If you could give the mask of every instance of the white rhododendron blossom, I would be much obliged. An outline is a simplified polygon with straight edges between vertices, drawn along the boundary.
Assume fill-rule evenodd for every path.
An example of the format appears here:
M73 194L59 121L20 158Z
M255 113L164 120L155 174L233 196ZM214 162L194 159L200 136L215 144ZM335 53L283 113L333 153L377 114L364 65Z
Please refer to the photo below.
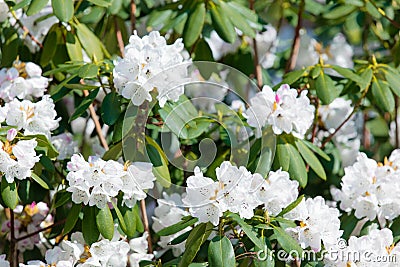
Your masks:
M148 234L146 231L141 237L130 239L129 244L131 251L129 258L130 267L140 267L139 263L142 261L151 261L154 257L154 255L148 253Z
M292 228L286 228L286 232L293 236L298 241L302 248L310 248L315 251L321 251L321 243L326 247L327 247L337 244L343 232L340 228L339 212L336 208L332 208L328 206L323 198L318 196L313 199L311 198L305 200L303 199L295 208L284 215L285 218L290 220L299 221L299 226Z
M183 217L188 215L190 213L179 207L183 205L180 195L175 193L169 196L168 194L164 193L162 199L157 199L158 206L154 210L153 223L152 227L154 232L158 232L164 228L180 222ZM170 242L184 233L191 230L191 227L188 227L174 234L166 236L161 236L158 243L161 247L165 249L172 248L173 255L177 257L182 254L185 250L185 241L179 244L175 245L170 245Z
M264 86L261 92L258 92L254 97L250 99L250 107L245 113L249 125L256 128L256 137L261 137L262 126L271 125L275 134L290 133L299 138L304 138L305 134L313 122L315 107L309 103L311 102L307 96L308 91L304 90L298 95L297 89L291 89L289 85L283 84L275 93L270 86Z
M13 128L8 131L7 139L4 143L0 141L0 171L4 176L8 183L13 183L15 179L23 180L31 176L31 170L34 166L39 160L39 156L37 156L35 149L37 145L37 141L35 139L15 141L16 132L18 132Z
M326 251L324 262L326 267L356 267L360 266L377 267L392 267L399 266L398 260L400 256L400 246L395 244L391 229L383 228L385 229L373 229L366 235L360 237L350 236L347 246L341 247L334 246Z
M399 181L400 173L398 169L400 166L400 150L398 149L393 151L389 159L385 159L384 163L378 163L374 160L369 158L363 153L359 154L355 163L351 166L345 168L345 174L342 179L341 185L341 189L332 188L331 192L335 201L340 201L340 208L347 212L355 209L355 216L360 219L365 217L372 221L376 218L392 220L400 215L400 179Z
M271 172L266 181L259 173L251 174L244 166L238 167L234 166L229 162L225 160L216 170L217 181L212 180L211 178L205 177L197 166L194 175L189 177L187 181L186 196L183 200L183 203L188 206L190 214L194 217L199 218L199 222L210 222L218 226L219 219L226 210L237 213L243 218L249 219L254 216L254 209L258 206L264 204L266 209L272 214L276 214L296 199L298 195L297 188L299 182L290 181L288 173L283 171ZM281 190L286 193L284 196Z
M114 62L115 67L113 71L115 85L118 89L120 94L127 99L131 99L133 104L139 106L146 100L151 101L150 91L157 87L158 93L157 99L162 107L168 100L177 101L180 95L184 94L184 88L181 86L174 87L177 81L186 76L186 68L182 67L178 67L174 69L174 73L169 75L165 73L161 74L169 77L161 77L152 80L152 78L163 71L181 63L185 61L182 53L184 46L180 38L173 45L167 45L166 39L158 32L154 31L141 38L136 33L130 37L129 43L125 48L125 57Z
M25 135L43 134L50 138L51 131L58 128L60 118L56 119L57 114L55 110L55 106L52 99L49 95L44 95L42 99L35 103L28 100L19 101L18 99L14 99L10 102L5 104L5 106L0 108L0 122L6 122L7 125L14 126L19 130L24 130Z
M346 167L353 164L357 157L359 151L360 145L360 140L358 136L356 124L355 117L354 115L350 120L344 124L338 132L333 138L334 143L338 148L342 161L342 166ZM346 100L342 98L337 98L328 105L323 105L317 110L324 127L328 131L321 133L326 136L334 132L347 117L353 112L353 108L351 105L351 100ZM322 139L323 135L319 138Z
M129 165L123 165L116 161L111 160L105 161L100 158L94 156L90 157L87 162L82 155L75 154L71 157L71 161L66 165L69 172L66 178L71 186L66 189L72 193L72 201L77 204L82 203L91 206L96 206L101 209L105 207L112 197L116 197L121 190L124 193L123 202L127 207L133 207L137 200L145 199L146 195L145 190L153 188L155 177L152 172L152 163L136 162Z
M6 256L8 255L3 254L1 255L0 256L0 267L10 267L10 264L8 260L6 260Z
M72 155L78 152L78 144L77 142L73 140L73 135L70 133L63 133L56 136L52 136L51 138L51 142L60 154L57 157L58 160L62 160L71 158Z
M124 240L118 241L112 241L105 239L98 242L92 244L90 248L90 253L91 257L81 266L112 266L123 267L127 266L128 258L128 254L130 247L128 243Z
M7 4L4 0L0 0L0 23L4 22L6 19L7 21L9 9Z
M272 67L277 57L275 54L277 45L278 44L277 33L276 29L270 25L266 25L263 32L257 33L255 39L257 43L257 50L259 59L259 63L263 68L267 69ZM253 45L253 39L246 37L249 44Z
M30 99L33 97L42 97L48 86L49 79L42 76L42 71L41 67L31 62L23 63L19 62L15 62L14 67L10 68L4 68L0 69L0 98L7 102L11 102L14 98L25 99Z

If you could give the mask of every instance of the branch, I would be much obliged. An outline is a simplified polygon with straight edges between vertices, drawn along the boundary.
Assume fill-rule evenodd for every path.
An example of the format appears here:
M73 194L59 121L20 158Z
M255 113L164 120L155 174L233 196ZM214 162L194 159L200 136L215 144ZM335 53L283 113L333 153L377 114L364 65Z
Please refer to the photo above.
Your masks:
M257 81L258 88L261 89L263 84L262 71L261 66L259 62L259 58L258 54L256 38L253 38L253 42L254 58L254 62L255 74ZM250 9L253 10L254 10L254 6L255 0L249 0L250 4Z
M15 19L17 24L23 29L24 33L28 35L31 39L33 41L41 48L39 49L43 49L43 47L42 43L35 38L36 37L32 35L27 27L25 27L22 23L17 17L15 11L11 10L11 13L14 18Z
M66 219L66 218L64 219L59 221L51 225L33 232L21 237L17 238L16 241L20 241L34 236L40 233L48 230L54 227L65 223Z
M17 241L18 241L15 236L15 218L13 209L10 208L10 224L11 224L10 228L11 232L10 245L9 259L10 265L12 267L16 267L18 263L17 250Z
M399 103L399 99L396 95L395 98L395 142L396 148L399 148L400 141L399 138L399 134L400 128L399 130L398 113Z
M400 24L394 20L387 16L386 12L379 7L378 7L374 1L370 1L372 4L384 18L385 18L394 26L399 29L400 29Z
M121 31L118 24L117 18L118 17L114 16L114 23L116 31L116 35L119 48L121 56L124 57L124 44L122 36Z
M148 253L152 254L153 252L152 246L152 242L150 232L148 220L146 208L146 204L144 199L143 198L140 202L140 207L142 215L142 220L144 225L144 229L148 234L147 240L148 244Z
M131 0L131 12L130 16L131 26L131 30L133 33L136 29L136 15L135 17L136 11L136 7L135 0Z
M302 18L305 6L305 2L306 1L302 0L299 5L298 18L297 25L295 29L295 34L289 59L288 58L287 65L285 70L285 74L286 73L294 69L295 67L299 51L300 45L300 32L302 25Z

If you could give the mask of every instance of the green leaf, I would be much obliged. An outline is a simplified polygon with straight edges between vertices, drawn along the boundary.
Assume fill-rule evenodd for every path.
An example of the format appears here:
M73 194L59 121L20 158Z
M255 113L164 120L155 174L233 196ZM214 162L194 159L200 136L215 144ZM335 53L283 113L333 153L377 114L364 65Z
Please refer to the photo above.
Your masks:
M49 187L45 181L40 177L39 176L32 172L31 175L32 179L35 181L41 186L45 189L49 190Z
M92 207L86 206L84 209L84 215L82 223L82 231L85 241L90 245L98 240L100 233L97 227L96 220L96 207Z
M183 38L185 46L188 47L192 46L196 41L199 37L202 31L205 19L206 11L205 4L204 2L200 2L198 3L197 3L195 8L192 13L189 13L189 16L184 28L183 33Z
M236 261L235 260L235 255L232 244L231 243L229 239L225 236L217 236L212 239L208 248L208 262L210 267L228 267L235 266Z
M198 41L194 50L194 55L193 60L196 61L214 61L212 51L208 43L207 43L203 38Z
M255 30L251 27L249 23L240 12L239 12L233 7L221 1L220 4L221 4L221 8L226 15L230 18L230 20L234 26L243 32L243 34L253 38L256 36Z
M122 141L119 142L109 148L109 150L105 152L102 158L105 160L118 160L122 155Z
M390 112L394 110L395 104L394 96L389 88L387 83L383 81L374 79L372 83L372 94L378 106L383 110L387 112Z
M114 224L112 214L107 204L104 208L98 210L97 214L96 215L96 221L97 227L101 235L105 238L109 240L113 239L114 231Z
M369 1L366 1L365 4L366 9L368 13L376 19L377 19L381 18L381 14L377 8Z
M74 7L73 0L52 0L52 5L55 16L61 21L63 22L67 22L72 19L74 12Z
M63 231L63 235L65 235L69 233L74 227L79 218L79 214L82 208L81 204L78 204L72 203L72 206L68 213L64 227Z
M95 62L104 58L104 53L106 50L101 42L98 38L85 24L79 23L77 25L76 23L77 36L82 46L85 50L90 58Z
M254 231L253 228L242 219L240 218L238 214L232 213L231 212L228 216L238 223L239 225L246 234L251 241L258 247L264 247L264 242L263 244L262 240L257 237L257 232Z
M260 156L258 158L258 162L257 167L255 172L260 173L265 178L268 174L270 169L275 155L276 147L276 136L273 132L271 127L267 128L267 129L263 130L262 137L262 142L261 140L262 147L260 152Z
M71 61L83 61L82 47L77 37L70 32L69 31L67 32L66 45L67 51Z
M177 223L162 229L157 234L160 236L166 236L174 234L182 230L195 224L198 220L198 218L194 218L188 217L188 218Z
M361 91L363 91L367 89L371 82L373 74L373 72L371 68L367 68L360 75L363 82L359 85L361 89Z
M220 6L216 5L213 5L210 9L211 16L212 20L212 24L215 30L221 38L225 41L229 43L233 43L236 40L237 36L236 32L228 16L226 16Z
M309 148L323 158L328 161L330 161L330 157L321 149L317 146L310 142L306 140L299 139L299 142L301 142L305 144Z
M178 267L184 267L189 266L189 265L193 260L200 249L201 245L206 241L208 237L211 233L213 226L211 223L202 223L198 225L190 232L187 241L185 245L185 251L178 265Z
M72 116L70 117L69 122L70 122L76 119L82 115L89 107L92 103L96 97L99 91L99 88L96 89L90 92L88 96L84 98L84 99L81 103L76 109Z
M104 7L108 7L110 6L112 1L108 0L87 0L98 6Z
M361 77L359 76L350 69L345 68L335 65L333 65L330 67L344 77L353 81L360 85L361 85L364 83Z
M321 100L326 105L331 103L339 94L339 93L334 84L332 79L322 71L321 71L320 75L317 77L315 85L316 89L317 95Z
M84 90L88 90L88 91L99 88L99 86L84 84L67 84L63 87L65 87L69 89Z
M327 12L323 15L324 18L329 19L335 19L344 18L351 13L357 9L355 6L347 5L341 5Z
M123 206L122 209L123 219L125 223L126 227L126 231L124 231L127 235L130 238L134 237L136 231L137 225L141 223L141 221L137 222L138 218L140 220L135 214L135 212L133 208L129 208L125 206Z
M120 226L124 233L128 232L127 231L126 225L122 214L118 207L118 205L112 201L111 202L113 206L114 210L116 213L119 223Z
M276 237L278 242L281 246L287 253L291 253L295 251L297 251L297 255L302 255L303 251L303 250L295 239L294 239L281 228L279 227L275 227L274 229L274 233Z
M45 66L53 59L56 52L58 36L56 29L52 28L54 30L52 30L47 34L43 44L43 50L40 59L40 65Z
M4 175L1 181L1 193L2 199L5 205L10 208L13 209L15 209L18 203L18 194L16 184L15 182L11 183L8 183L5 178Z
M305 165L303 160L301 156L293 144L289 143L285 140L283 138L279 138L279 141L277 147L277 157L279 165L283 168L281 169L290 173L290 177L298 181L301 187L305 187L307 183L307 173Z
M295 143L298 150L305 161L306 163L310 165L310 166L318 176L324 180L326 180L326 174L324 169L322 165L318 159L313 153L305 144L298 140L296 140Z
M393 92L394 93L398 96L400 96L400 75L398 71L394 69L389 69L389 71L385 73L385 78Z
M276 217L278 217L282 216L287 213L289 212L299 205L304 198L304 195L301 195L300 197L291 203L279 213Z
M389 137L389 129L387 121L383 118L381 117L377 117L373 119L366 122L365 125L370 132L374 137L381 137L385 138Z
M32 0L26 12L27 17L28 16L31 16L39 12L40 11L47 5L48 1L49 0Z
M104 122L108 125L114 125L118 119L121 113L121 103L119 95L115 92L110 92L112 93L107 94L104 99L101 108L101 116Z
M167 188L171 186L171 179L168 167L168 159L161 147L150 137L146 135L146 152L148 155L153 165L153 173L157 179L157 180L163 187Z
M84 78L92 78L97 76L98 72L98 66L94 64L88 64L81 66L78 73L79 77Z
M297 70L288 73L284 75L282 82L274 86L274 90L275 89L279 88L282 84L287 84L291 85L295 83L297 81L305 74L305 70Z

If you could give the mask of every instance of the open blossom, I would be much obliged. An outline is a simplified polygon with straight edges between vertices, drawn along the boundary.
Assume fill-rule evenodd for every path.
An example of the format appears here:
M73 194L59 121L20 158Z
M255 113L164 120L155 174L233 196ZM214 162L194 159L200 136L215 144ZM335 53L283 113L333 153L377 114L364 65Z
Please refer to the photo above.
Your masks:
M52 136L51 138L51 142L60 154L57 157L58 160L62 160L70 158L73 154L78 152L78 144L77 142L73 140L73 135L70 133L63 133L56 136Z
M41 67L31 62L23 63L19 62L15 62L13 67L8 69L6 68L0 69L0 98L7 102L11 101L15 98L24 99L30 99L33 97L42 97L48 86L49 79L42 76L42 71Z
M288 228L285 230L298 241L302 248L306 248L309 247L315 251L321 251L321 242L326 247L336 244L341 236L343 231L340 228L339 212L336 208L332 208L325 204L325 200L319 196L312 199L302 200L299 205L283 216L287 219L301 222L299 226L292 228Z
M383 229L373 229L366 235L359 237L352 236L349 238L348 245L343 247L334 246L326 251L324 262L326 267L355 267L359 266L378 267L392 267L399 266L398 260L400 256L400 245L395 245L393 235L391 230L387 228Z
M4 0L0 0L0 23L4 22L8 17L8 15L9 9L7 4Z
M315 108L310 102L307 96L307 90L302 91L299 96L296 89L291 89L288 84L284 84L275 92L268 86L264 86L261 92L257 93L254 97L250 99L250 107L245 113L249 125L256 128L256 137L261 137L262 126L271 125L275 134L290 133L299 138L303 138L306 132L310 127L313 121Z
M234 166L229 162L225 161L216 170L217 181L212 180L211 178L205 177L197 166L195 170L195 174L187 179L186 195L183 199L183 203L188 206L190 214L194 217L199 218L199 222L210 222L218 226L219 219L225 211L230 211L239 214L241 218L251 219L254 215L254 209L263 203L270 214L277 214L285 207L291 203L297 198L298 194L297 190L298 182L289 180L289 174L283 171L271 172L268 179L264 179L260 174L251 174L244 166L238 167Z
M156 233L166 227L170 226L177 223L181 221L182 217L189 215L190 214L179 206L182 206L182 201L180 195L175 193L170 196L164 193L162 199L157 199L158 207L157 206L154 211L153 222L152 228ZM173 255L177 257L181 255L185 250L185 242L175 245L169 245L170 242L184 233L190 230L192 227L188 227L172 235L166 236L161 236L158 244L163 248L167 249L172 247Z
M56 119L57 115L53 101L49 95L45 95L40 101L33 103L31 101L27 100L20 101L14 98L11 102L5 104L5 106L0 108L0 121L5 121L8 126L15 126L19 130L24 130L24 134L27 135L42 134L50 137L51 131L58 128L60 119Z
M105 239L98 242L92 244L90 248L90 253L91 257L89 262L85 262L82 266L112 266L123 267L127 266L128 257L128 253L130 249L130 247L128 243L122 240L120 241L112 241Z
M100 209L104 208L109 202L111 197L116 197L121 190L124 193L123 202L127 207L133 207L137 200L145 199L146 195L144 190L153 188L155 177L152 172L152 163L136 162L127 166L112 160L105 161L97 157L89 157L88 162L80 155L76 154L71 157L71 161L67 165L69 172L67 176L70 187L67 188L67 191L72 192L72 201L77 204L82 203L86 205L92 206L96 205Z
M148 253L148 241L147 243L148 233L146 232L140 237L131 239L129 242L129 246L131 250L131 252L129 256L130 267L140 267L139 263L142 261L146 260L147 261L151 261L154 257L154 255Z
M355 210L355 216L360 219L365 217L373 221L375 218L392 220L400 215L400 182L398 178L400 175L398 168L400 165L400 150L398 149L393 151L389 159L385 159L384 163L378 163L374 160L368 158L363 152L358 155L356 163L349 167L345 168L345 174L342 179L341 185L341 189L332 188L331 193L335 201L340 201L340 208L345 211Z
M10 140L6 140L3 144L0 140L0 171L5 177L8 183L13 183L15 178L21 180L25 179L31 176L31 170L34 166L39 160L39 156L37 156L35 150L34 150L37 145L36 139L26 140L21 140L17 142L11 142L14 138Z
M257 50L260 64L263 68L267 69L272 67L277 57L275 56L276 48L278 43L277 32L274 27L270 25L264 26L264 31L257 33L255 39L257 43ZM246 36L246 40L249 44L249 45L253 46L253 39Z
M7 255L3 254L1 255L0 256L0 267L10 267L10 264L8 260L6 260L6 256Z
M163 71L185 61L181 53L183 52L184 46L180 38L173 45L168 45L165 38L161 36L159 32L154 31L145 36L141 39L136 33L130 37L129 43L125 48L125 55L123 59L119 59L113 63L116 65L113 71L115 85L118 89L120 94L127 99L131 99L133 104L140 106L145 100L152 101L150 91L157 87L158 94L157 98L160 102L160 106L164 106L167 100L177 101L180 95L184 93L183 86L176 86L181 76L185 76L186 68L178 66L170 75L166 73L167 77L163 77L151 79Z

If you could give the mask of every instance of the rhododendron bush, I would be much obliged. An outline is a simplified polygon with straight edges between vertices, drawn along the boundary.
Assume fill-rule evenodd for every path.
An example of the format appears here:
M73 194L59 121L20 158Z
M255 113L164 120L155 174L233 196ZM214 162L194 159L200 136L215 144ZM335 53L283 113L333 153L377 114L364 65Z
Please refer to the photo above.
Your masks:
M400 266L400 2L380 0L283 0L277 1L225 0L0 0L0 267L31 266L89 267L110 266L244 267L279 266Z

